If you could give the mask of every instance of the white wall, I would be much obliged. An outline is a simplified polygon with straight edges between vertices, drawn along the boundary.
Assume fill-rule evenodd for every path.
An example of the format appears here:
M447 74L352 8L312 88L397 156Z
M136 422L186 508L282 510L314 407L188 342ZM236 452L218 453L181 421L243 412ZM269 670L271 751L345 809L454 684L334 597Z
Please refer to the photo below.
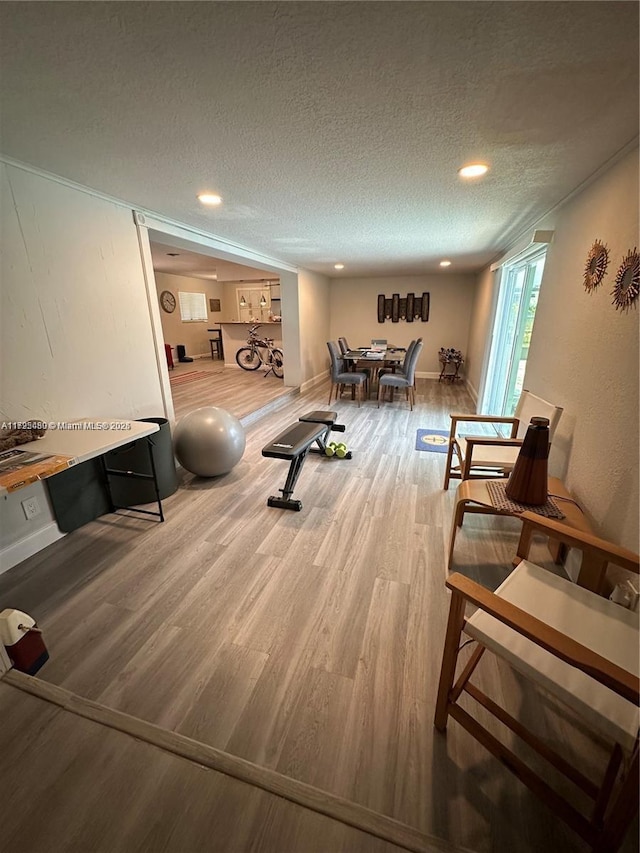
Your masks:
M465 367L468 389L477 404L483 378L490 341L494 297L499 276L499 272L492 272L488 267L478 275L472 312L473 319L470 330L467 357Z
M297 273L286 271L280 275L282 304L282 336L284 359L284 385L290 387L300 387L309 377L305 376L303 367L301 350L302 342L299 277Z
M2 255L1 296L0 421L35 419L64 421L82 417L139 418L164 414L138 239L131 210L19 168L0 163ZM0 567L5 568L59 537L42 483L8 494L0 502ZM43 512L27 523L19 503L35 494Z
M550 457L550 472L563 478L601 536L638 551L638 493L639 448L638 425L638 310L632 309L627 315L613 309L611 293L616 273L623 256L638 243L638 150L633 151L584 190L538 224L539 228L556 230L547 256L525 378L525 387L565 408ZM472 381L479 383L483 353L482 339L487 335L494 276L487 269L480 276L473 317L470 374ZM595 293L587 293L582 285L586 257L595 238L603 241L609 247L610 263L604 282Z
M3 420L29 419L66 420L83 417L108 417L137 418L162 414L162 401L148 306L136 230L130 210L21 169L3 164L1 170L3 258L2 263L2 362L0 412Z
M555 465L566 472L566 483L604 536L638 551L639 396L638 391L638 312L635 308L625 315L613 308L611 294L616 272L625 254L638 244L638 150L614 165L612 169L559 211L555 220L555 238L548 255L533 334L525 381L526 386L565 407L559 429ZM587 253L596 237L609 247L610 263L605 280L595 293L586 293L582 282Z
M422 337L424 345L417 367L418 375L439 375L438 351L440 347L454 347L466 354L475 286L475 275L436 274L434 275L348 279L331 279L330 339L345 336L352 347L367 345L372 338L384 338L396 346L406 346L413 338ZM411 323L402 320L394 324L388 319L382 324L377 321L377 296L382 293L389 298L396 292L403 299L409 292L419 296L424 292L430 292L430 314L428 322L415 321Z
M330 336L330 280L321 274L300 270L298 277L300 335L300 357L303 382L311 382L328 377L328 352L326 343Z
M208 312L208 320L203 322L182 322L178 298L178 292L204 293L208 309L209 307L209 298L218 298L223 302L223 286L215 281L165 273L155 272L156 289L158 297L163 290L170 290L176 298L176 309L169 314L161 308L160 314L165 343L169 344L174 348L179 344L185 345L188 356L210 355L210 335L207 330L222 320L222 312Z

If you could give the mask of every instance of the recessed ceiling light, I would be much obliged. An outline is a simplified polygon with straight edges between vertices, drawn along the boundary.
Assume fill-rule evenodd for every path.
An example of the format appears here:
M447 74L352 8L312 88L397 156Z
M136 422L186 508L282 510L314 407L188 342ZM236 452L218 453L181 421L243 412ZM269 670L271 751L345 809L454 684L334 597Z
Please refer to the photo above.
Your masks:
M340 270L344 269L344 264L340 263L338 263L334 265L334 267L335 269Z
M222 199L219 195L215 194L207 193L200 193L197 197L200 202L204 204L209 205L216 206L222 204Z
M484 164L471 164L459 169L458 173L461 177L466 178L479 177L487 173L489 167Z
M442 267L447 267L451 265L451 261L447 260L442 260L439 265Z

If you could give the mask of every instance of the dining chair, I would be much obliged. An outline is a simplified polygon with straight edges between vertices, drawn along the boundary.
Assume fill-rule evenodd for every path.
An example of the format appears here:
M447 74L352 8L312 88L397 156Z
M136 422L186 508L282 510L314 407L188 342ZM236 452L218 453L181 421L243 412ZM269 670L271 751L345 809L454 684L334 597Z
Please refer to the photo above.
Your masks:
M337 343L330 341L327 344L329 350L331 361L331 386L329 400L330 405L335 388L335 399L337 400L341 392L342 388L346 385L359 388L358 406L360 406L363 395L363 390L367 388L368 382L368 378L367 373L347 370Z
M382 368L379 372L379 375L384 375L390 373L402 375L406 375L407 369L411 355L415 346L418 342L422 343L422 337L411 341L406 349L404 358L401 365L393 367Z
M549 420L550 441L552 442L563 409L523 389L513 417L489 415L452 414L443 488L447 489L451 479L492 478L509 476L514 466L528 426L532 417L543 417ZM472 422L490 424L502 423L511 425L510 436L506 438L487 435L458 435L458 425L462 422Z
M416 341L407 364L405 373L386 373L379 377L378 386L378 409L380 406L380 400L384 392L384 388L404 388L407 400L412 411L415 400L415 391L414 387L415 377L415 371L418 359L423 346L422 341Z
M524 559L494 593L464 575L452 574L445 584L452 592L442 660L434 724L443 733L451 716L538 796L598 853L615 853L638 809L638 759L639 703L638 614ZM545 697L539 714L521 700L522 711L510 713L508 693L499 704L469 680L487 650L510 665L519 674L524 696L525 681L532 681L534 691ZM554 730L540 722L535 733L528 727L546 713L558 713L582 734L592 733L600 744L608 744L609 758L597 777L554 749L541 732ZM583 563L602 559L603 553L612 562L638 574L639 556L589 534L554 522L552 535L562 539L564 527L569 543L583 552ZM525 762L523 750L514 751L509 743L517 738L543 758L544 770ZM470 643L476 643L472 651L456 681L456 670L461 651ZM488 713L502 723L500 738L485 726ZM549 520L528 512L522 518L532 517L542 529ZM468 619L465 611L467 603L477 609Z
M352 350L351 349L345 337L340 337L338 340L338 343L343 357ZM371 368L360 365L358 368L358 372L364 372L367 377L367 386L370 386L372 378L372 372ZM351 363L355 365L355 362Z

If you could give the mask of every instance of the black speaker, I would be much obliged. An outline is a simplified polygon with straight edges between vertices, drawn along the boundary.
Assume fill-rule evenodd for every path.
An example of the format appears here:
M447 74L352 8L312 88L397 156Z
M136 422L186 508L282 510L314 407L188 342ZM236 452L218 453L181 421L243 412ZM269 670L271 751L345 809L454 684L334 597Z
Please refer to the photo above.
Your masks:
M189 362L193 362L193 358L186 356L186 349L184 345L177 345L178 361L182 363Z

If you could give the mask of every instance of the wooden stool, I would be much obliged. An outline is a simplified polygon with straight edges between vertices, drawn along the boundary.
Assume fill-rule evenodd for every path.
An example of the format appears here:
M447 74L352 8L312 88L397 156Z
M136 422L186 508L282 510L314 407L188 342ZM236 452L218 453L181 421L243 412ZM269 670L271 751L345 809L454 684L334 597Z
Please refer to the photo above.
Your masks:
M210 344L212 360L217 357L224 360L223 344L220 330L208 330L215 336L209 339Z

